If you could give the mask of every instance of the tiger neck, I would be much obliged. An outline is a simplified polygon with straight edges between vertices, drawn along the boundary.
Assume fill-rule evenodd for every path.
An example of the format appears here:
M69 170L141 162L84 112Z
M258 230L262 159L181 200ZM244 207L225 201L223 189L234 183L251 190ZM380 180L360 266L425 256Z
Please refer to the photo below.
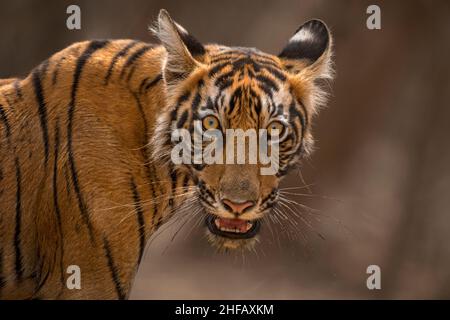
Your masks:
M146 179L148 180L150 197L148 200L153 203L152 208L152 230L156 231L160 226L176 213L180 207L193 192L192 187L194 184L191 178L191 174L186 170L180 170L172 165L169 158L162 161L152 159L153 150L150 141L154 134L158 118L163 112L167 112L166 91L167 90L161 73L151 76L147 76L143 75L135 79L135 90L133 95L139 108L142 112L145 122L143 126L143 143L146 147L142 149Z

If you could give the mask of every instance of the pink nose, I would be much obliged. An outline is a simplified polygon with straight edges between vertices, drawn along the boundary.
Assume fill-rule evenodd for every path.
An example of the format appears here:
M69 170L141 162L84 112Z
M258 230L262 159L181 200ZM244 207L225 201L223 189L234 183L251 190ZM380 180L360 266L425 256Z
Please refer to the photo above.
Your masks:
M254 206L256 202L252 201L236 202L234 202L228 199L224 199L223 198L222 203L227 210L232 212L233 213L241 214L247 209Z

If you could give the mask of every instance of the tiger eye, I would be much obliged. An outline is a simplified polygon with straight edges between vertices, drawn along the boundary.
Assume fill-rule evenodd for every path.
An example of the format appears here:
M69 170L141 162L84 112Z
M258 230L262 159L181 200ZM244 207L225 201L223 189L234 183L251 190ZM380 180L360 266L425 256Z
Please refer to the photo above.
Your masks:
M203 119L202 123L205 130L216 129L219 127L219 123L218 119L215 116L209 115L204 118Z
M273 121L268 125L267 130L269 136L272 136L272 131L274 130L278 130L278 137L282 137L286 128L284 124L278 121Z

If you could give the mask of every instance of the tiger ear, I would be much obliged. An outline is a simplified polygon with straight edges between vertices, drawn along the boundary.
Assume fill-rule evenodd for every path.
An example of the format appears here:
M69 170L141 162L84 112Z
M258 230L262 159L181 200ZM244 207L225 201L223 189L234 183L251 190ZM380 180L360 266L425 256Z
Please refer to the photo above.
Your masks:
M160 40L167 52L167 56L164 67L164 77L166 82L170 83L177 80L186 78L190 73L204 61L205 49L202 44L191 35L182 27L173 21L169 14L166 10L162 9L159 14L158 19L158 24L154 31L156 35Z
M328 28L325 23L319 20L310 20L299 27L295 33L290 39L288 43L279 55L279 57L288 71L293 74L306 74L314 79L319 78L331 78L331 56L332 38Z

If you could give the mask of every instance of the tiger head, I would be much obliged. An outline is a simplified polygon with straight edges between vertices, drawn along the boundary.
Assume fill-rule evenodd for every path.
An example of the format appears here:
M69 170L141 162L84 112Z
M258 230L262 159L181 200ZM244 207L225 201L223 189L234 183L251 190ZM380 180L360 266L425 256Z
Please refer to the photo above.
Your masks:
M266 137L269 144L276 141L278 149L275 170L270 174L262 174L262 169L267 164L244 162L189 163L171 164L171 170L186 170L196 185L196 193L205 214L206 228L209 240L218 248L231 249L253 247L261 226L277 203L279 183L285 175L312 151L313 141L311 133L311 122L319 106L325 102L325 94L317 80L332 78L331 57L332 40L329 30L323 22L315 19L305 23L298 29L278 56L267 54L253 48L233 47L218 45L203 45L179 25L172 20L166 11L161 10L155 31L166 50L166 54L162 72L166 90L167 110L158 120L153 138L154 156L169 156L174 148L173 134L176 130L183 129L194 136L198 131L222 133L226 140L225 132L230 129L255 130L266 129ZM245 137L244 159L249 159L251 150ZM234 143L230 144L226 141L221 149L225 153ZM202 142L202 150L207 146Z

